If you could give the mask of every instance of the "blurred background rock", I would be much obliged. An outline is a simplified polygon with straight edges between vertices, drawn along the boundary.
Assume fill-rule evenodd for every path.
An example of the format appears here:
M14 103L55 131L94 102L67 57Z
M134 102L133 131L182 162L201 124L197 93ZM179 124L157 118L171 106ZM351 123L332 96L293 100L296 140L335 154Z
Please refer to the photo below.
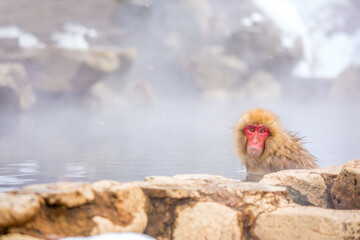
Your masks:
M358 3L354 1L321 1L317 2L290 0L279 0L269 3L263 0L230 1L225 4L216 0L187 1L125 0L82 0L74 4L71 0L57 1L35 1L14 0L0 2L0 57L2 73L0 81L2 105L9 105L13 108L27 109L68 100L74 104L80 103L88 107L108 105L121 107L132 102L142 105L144 101L155 105L155 99L180 98L186 97L212 99L219 101L246 100L261 100L280 101L285 99L306 100L320 98L358 99L360 90L359 75L354 73L359 66L360 33L356 18Z

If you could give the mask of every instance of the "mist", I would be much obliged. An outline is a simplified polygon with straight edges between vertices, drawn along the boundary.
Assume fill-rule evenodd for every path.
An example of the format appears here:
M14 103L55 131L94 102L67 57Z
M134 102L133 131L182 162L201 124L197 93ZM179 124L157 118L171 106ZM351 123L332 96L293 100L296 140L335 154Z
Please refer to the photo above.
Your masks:
M359 157L360 151L357 139L360 133L356 126L360 120L359 104L360 96L360 26L353 24L354 15L359 6L355 1L317 1L277 0L271 5L265 1L229 1L225 3L217 0L187 1L80 1L77 7L70 1L34 1L25 12L18 9L27 1L17 0L9 1L1 0L0 39L1 52L0 77L0 191L7 191L31 184L61 181L83 181L92 182L105 179L127 182L141 180L148 176L194 173L213 174L243 180L246 172L233 148L233 128L240 115L254 107L269 109L278 115L284 128L304 137L305 148L316 157L320 167L338 165Z

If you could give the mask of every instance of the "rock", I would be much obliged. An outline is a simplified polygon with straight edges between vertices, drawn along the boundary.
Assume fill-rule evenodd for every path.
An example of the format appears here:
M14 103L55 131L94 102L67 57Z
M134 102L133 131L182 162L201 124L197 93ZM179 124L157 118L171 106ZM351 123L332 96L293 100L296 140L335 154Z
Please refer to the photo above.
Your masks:
M324 180L328 190L330 191L333 186L335 180L338 176L342 168L341 164L336 166L333 166L325 168L319 169L313 169L312 172L314 172L318 173L322 176Z
M218 240L225 239L240 239L243 234L242 231L242 222L238 219L242 215L235 210L218 203L211 202L200 202L192 206L181 206L176 207L175 213L177 217L174 225L173 240L182 239L199 239L197 240L208 239Z
M140 110L151 109L155 104L155 96L152 85L146 82L137 81L130 85L127 89L127 91L121 91L121 95L114 86L113 86L102 81L97 83L92 87L90 91L93 98L97 100L97 104L100 105L101 109L107 109L112 110L117 107L118 109L127 107L131 109L142 109Z
M268 174L263 177L259 183L264 184L269 184L277 186L283 186L287 188L290 194L290 197L297 203L303 205L310 205L320 207L329 207L328 198L328 194L325 182L319 173L314 173L310 170L286 170Z
M331 190L332 203L336 209L360 209L360 159L356 159L346 163L343 167L340 173L336 179Z
M23 65L18 63L2 63L0 66L0 91L1 95L0 97L1 103L0 107L4 107L16 109L27 109L31 107L35 103L36 99L32 89L32 86L29 80L25 69Z
M294 206L290 207L280 208L274 211L261 214L256 220L250 231L250 235L252 239L265 239L269 240L294 239L320 239L328 240L335 239L360 239L360 211L338 211L330 209L325 209L313 207L308 207Z
M91 188L90 184L78 183L62 183L60 182L55 184L43 184L31 185L23 188L24 191L38 194L45 199L46 203L50 205L62 205L69 208L81 206L82 205L94 201L94 194Z
M0 44L1 52L11 52L18 51L19 49L18 39L12 38L2 38L4 37L0 38Z
M43 240L43 239L30 236L22 234L14 233L10 234L0 236L0 240Z
M146 178L144 182L139 183L146 194L151 198L163 198L184 199L188 198L201 199L211 199L216 200L217 198L222 199L225 195L234 194L234 198L240 197L234 191L237 189L245 192L249 191L250 195L262 192L269 192L277 196L287 197L285 189L281 187L273 187L266 184L262 185L255 183L247 183L238 181L238 180L226 178L221 176L202 174L184 174L182 175L175 175L174 177L156 176ZM226 203L232 206L239 204L241 204L229 198ZM242 198L247 196L240 195L241 199Z
M308 170L286 170L268 174L263 177L259 183L264 184L268 184L278 186L283 186L287 188L290 194L290 197L297 203L303 205L307 205L320 207L327 208L332 208L332 203L330 199L330 189L332 185L333 180L337 175L339 171L339 167L329 167L331 168Z
M92 185L81 183L73 183L43 184L30 186L23 189L22 192L33 192L37 193L41 201L41 205L40 212L31 220L22 225L10 227L6 231L10 233L20 233L30 235L36 237L50 239L57 239L68 236L86 236L110 232L133 232L144 233L147 223L146 207L148 201L142 190L135 184L127 183L123 184L111 181L100 181Z
M257 14L262 16L260 21L255 21L254 19L246 18L242 20L243 25L236 29L227 40L225 47L226 48L225 52L230 53L235 55L247 63L250 69L253 69L254 72L261 70L267 71L277 77L281 77L290 75L293 68L302 58L302 44L299 40L294 43L293 46L286 46L282 38L281 33L277 28L267 17L262 14L260 10L256 10ZM252 24L247 22L252 21Z
M0 193L0 229L4 227L8 227L14 225L19 225L31 220L35 215L39 212L40 206L39 200L37 196L33 194L20 194Z
M331 207L330 189L345 199L340 202L355 206L359 201L357 183L360 160L354 160L345 164L341 170L338 166L321 169L281 171L265 175L260 183L243 182L218 176L202 174L188 174L171 177L160 176L148 177L145 181L130 183L120 183L113 181L100 181L93 184L73 183L42 184L29 186L18 192L0 194L0 230L1 240L22 239L59 239L69 236L93 236L110 232L130 232L145 233L159 240L178 239L336 239L360 239L360 210L337 210L298 205L293 203L286 188L268 184L286 186L294 200L307 205L315 205L323 207ZM341 191L335 191L339 186Z
M92 220L96 225L92 230L90 234L91 235L96 235L104 233L113 232L125 232L129 231L130 232L134 231L136 232L138 231L143 232L146 226L147 220L145 215L145 221L141 222L140 223L136 222L135 223L125 227L119 225L115 225L113 222L106 218L104 218L100 216L96 216L92 218ZM145 222L145 225L141 223ZM141 230L136 229L137 228L140 228ZM136 228L135 229L132 229L132 228Z
M192 71L193 78L197 85L203 92L222 89L225 90L230 90L235 87L241 83L244 76L247 72L247 67L245 63L235 56L228 54L229 55L221 54L210 53L202 55L196 56L192 58L190 66Z
M248 82L241 88L241 92L244 96L245 99L258 100L266 101L269 100L277 100L281 99L282 93L282 85L274 78L272 74L263 71L259 71L254 73L250 78Z
M94 99L96 101L91 102L92 106L96 106L100 109L107 108L113 109L114 107L118 108L123 107L124 103L124 101L122 97L116 92L117 91L102 81L103 82L98 82L93 85L90 90L91 98L90 100Z
M121 223L116 225L103 217L99 216L94 216L93 221L98 225L92 230L91 235L109 232L135 232L142 233L144 232L148 222L146 211L147 199L142 190L135 184L127 183L121 184L110 181L101 181L93 184L93 188L99 197L99 201L106 203L111 199L116 198L109 205L109 207L115 207L119 216L117 220ZM110 231L105 231L107 227Z
M350 66L346 69L339 75L337 79L335 79L330 89L329 94L331 97L348 99L353 100L359 100L360 98L360 66L354 65Z
M71 49L66 49L53 47L40 50L35 54L32 59L27 62L27 68L30 78L34 80L34 87L39 91L55 94L56 93L85 93L95 83L99 81L104 77L118 69L124 72L128 70L133 60L135 55L132 50L126 51L115 49L116 50L106 49L90 48L85 50Z
M241 224L247 227L251 225L256 218L261 212L273 210L281 206L287 206L291 201L285 188L279 187L273 187L256 183L245 183L219 176L203 175L177 175L173 177L149 177L143 182L138 183L142 188L145 193L150 199L150 208L148 212L149 222L146 233L158 239L172 239L187 236L186 230L193 233L196 231L202 232L203 236L209 236L212 230L204 230L205 226L213 226L217 224L218 220L202 219L210 216L204 211L204 209L207 205L211 211L217 214L215 219L222 219L228 224L226 232L222 232L223 236L235 236L242 235ZM200 225L191 227L185 219L194 218L193 221ZM240 220L236 226L235 221L235 213L230 210L235 210ZM215 206L219 207L222 211L215 211ZM219 235L215 235L217 240Z
M128 98L129 104L127 104L137 108L142 108L144 109L152 107L155 105L155 96L152 85L146 82L137 81L132 85L129 91Z

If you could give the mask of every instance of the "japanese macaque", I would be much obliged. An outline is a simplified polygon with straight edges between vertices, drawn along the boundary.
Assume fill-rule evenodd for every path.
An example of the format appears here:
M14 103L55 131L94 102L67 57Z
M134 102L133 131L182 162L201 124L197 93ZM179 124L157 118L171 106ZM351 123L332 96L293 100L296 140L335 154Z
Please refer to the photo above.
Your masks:
M242 160L242 164L246 166L247 172L254 173L263 173L261 174L287 169L304 169L317 168L316 162L313 156L303 148L300 138L286 131L281 127L277 116L270 111L257 108L255 108L241 115L235 128L234 140L236 149Z

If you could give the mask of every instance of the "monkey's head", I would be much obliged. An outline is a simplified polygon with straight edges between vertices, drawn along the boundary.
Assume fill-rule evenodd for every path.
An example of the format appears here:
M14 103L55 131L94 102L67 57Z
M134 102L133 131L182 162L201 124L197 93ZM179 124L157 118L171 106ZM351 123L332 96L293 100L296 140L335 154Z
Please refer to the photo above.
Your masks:
M264 152L267 147L267 145L272 144L272 140L276 135L280 128L280 124L277 116L270 111L258 108L254 108L241 116L236 126L235 131L235 144L239 154L241 156L260 157Z

